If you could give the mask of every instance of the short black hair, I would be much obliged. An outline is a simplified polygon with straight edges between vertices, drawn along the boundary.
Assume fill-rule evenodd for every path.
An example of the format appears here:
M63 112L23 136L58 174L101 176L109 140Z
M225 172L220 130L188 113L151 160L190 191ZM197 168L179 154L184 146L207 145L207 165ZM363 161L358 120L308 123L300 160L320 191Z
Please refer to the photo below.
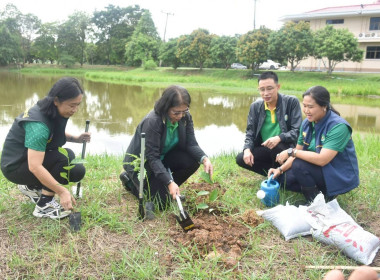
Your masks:
M51 118L56 118L58 114L58 111L53 101L57 98L60 103L64 101L75 98L81 94L85 94L79 82L76 78L70 77L64 77L57 81L50 90L47 96L36 103L40 108L41 112Z
M276 84L278 84L278 77L276 73L272 71L268 71L261 73L258 77L258 83L260 80L273 79Z
M186 105L190 108L191 99L190 95L186 89L180 86L176 85L172 85L165 89L162 95L156 102L153 110L163 118L167 115L169 108L178 106L182 105Z

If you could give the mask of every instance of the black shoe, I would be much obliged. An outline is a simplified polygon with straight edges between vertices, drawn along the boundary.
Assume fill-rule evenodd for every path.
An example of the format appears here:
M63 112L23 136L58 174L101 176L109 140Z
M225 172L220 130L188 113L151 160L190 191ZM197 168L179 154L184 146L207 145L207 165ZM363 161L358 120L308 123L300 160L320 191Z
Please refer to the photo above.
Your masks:
M154 220L155 218L155 206L153 202L148 202L150 201L146 202L145 207L145 219L150 220Z
M127 174L128 173L124 171L119 175L121 176L119 176L123 186L124 186L127 191L132 191L131 189L131 185L132 183L130 179Z
M320 191L317 186L307 187L305 187L301 186L301 191L304 196L308 202L313 202L313 201L315 198L320 192Z

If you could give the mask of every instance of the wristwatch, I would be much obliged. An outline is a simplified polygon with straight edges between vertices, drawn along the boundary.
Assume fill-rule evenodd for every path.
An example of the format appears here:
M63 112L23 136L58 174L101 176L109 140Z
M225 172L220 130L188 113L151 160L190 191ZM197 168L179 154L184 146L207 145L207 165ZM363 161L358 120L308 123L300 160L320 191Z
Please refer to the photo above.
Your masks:
M288 156L291 157L293 153L293 148L288 148L287 151Z

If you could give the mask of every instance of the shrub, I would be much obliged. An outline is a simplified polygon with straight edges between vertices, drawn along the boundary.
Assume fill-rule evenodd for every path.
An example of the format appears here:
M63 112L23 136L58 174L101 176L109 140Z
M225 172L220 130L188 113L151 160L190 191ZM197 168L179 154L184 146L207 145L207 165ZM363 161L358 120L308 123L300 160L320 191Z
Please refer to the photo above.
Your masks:
M143 66L144 68L144 70L155 70L157 68L157 64L152 60L147 60L149 61L144 62Z

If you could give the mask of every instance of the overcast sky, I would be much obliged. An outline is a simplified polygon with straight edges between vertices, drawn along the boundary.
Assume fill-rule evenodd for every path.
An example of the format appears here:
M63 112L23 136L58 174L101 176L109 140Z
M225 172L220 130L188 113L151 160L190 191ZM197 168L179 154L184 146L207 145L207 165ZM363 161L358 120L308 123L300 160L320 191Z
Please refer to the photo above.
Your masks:
M91 14L96 10L102 10L111 3L116 6L125 7L136 4L143 8L149 9L159 34L163 39L167 14L170 13L168 17L165 39L177 37L181 35L190 34L194 29L203 28L214 34L232 36L236 34L243 34L253 29L254 19L254 4L255 0L0 0L0 8L2 11L7 3L13 3L23 14L31 13L37 16L44 22L58 21L65 20L75 11L84 11ZM262 25L275 30L280 28L283 23L278 20L281 16L296 14L327 7L350 5L371 4L376 0L256 0L256 28Z

